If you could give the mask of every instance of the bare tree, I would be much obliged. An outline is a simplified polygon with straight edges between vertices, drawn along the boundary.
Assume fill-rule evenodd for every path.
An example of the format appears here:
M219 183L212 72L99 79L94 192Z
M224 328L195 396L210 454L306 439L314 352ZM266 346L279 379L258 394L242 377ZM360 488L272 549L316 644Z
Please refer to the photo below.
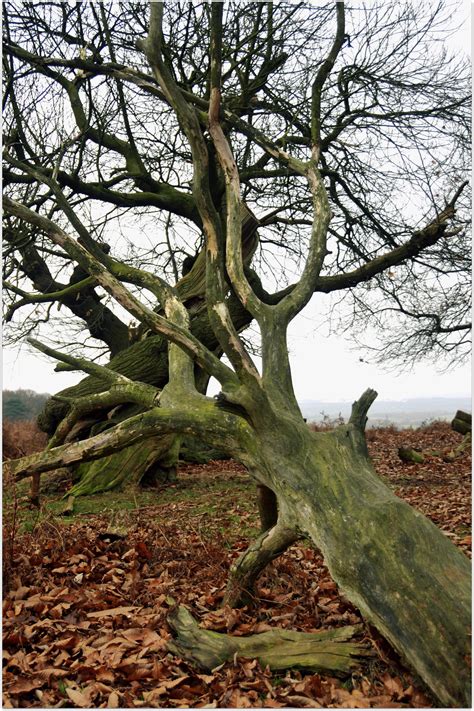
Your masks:
M63 4L6 4L6 182L7 286L13 295L9 315L27 304L64 303L114 355L109 367L33 342L41 351L93 377L75 393L45 452L8 465L18 479L65 465L96 460L154 439L166 443L167 454L185 431L214 443L245 464L254 478L278 503L273 522L231 570L227 601L237 605L265 565L299 536L308 536L321 550L335 580L363 613L396 647L445 705L468 703L467 629L470 615L469 562L434 525L396 497L374 473L363 438L367 412L377 393L368 389L354 405L349 423L327 433L312 433L306 427L293 391L286 336L288 325L316 293L349 293L366 312L396 307L415 321L431 314L409 287L415 280L427 290L433 273L445 294L454 287L460 267L466 229L465 166L468 91L466 66L435 46L428 64L425 53L445 25L447 7L404 4L346 10L342 2L321 7L303 5L151 3L149 13L141 3L80 7ZM84 417L133 403L141 412L80 442L62 444ZM167 358L157 355L162 375L142 378L136 348L168 342ZM434 319L439 347L468 325L439 308ZM149 237L149 251L118 258L118 223L132 243L139 228ZM254 319L261 335L262 367L260 373L238 331ZM129 347L129 330L113 301L140 323L140 335L155 334ZM217 399L205 398L203 384L210 375L222 384ZM192 269L173 287L182 261L187 270L196 255ZM283 260L287 283L271 278ZM291 249L299 278L288 277ZM24 279L32 281L37 294L24 290ZM164 237L155 237L161 219ZM151 268L162 256L163 269Z
M207 318L203 256L193 264L202 242L201 220L192 195L190 153L175 117L135 46L135 38L146 34L143 11L135 3L118 12L106 5L85 9L5 3L6 132L10 158L5 170L6 182L24 204L46 204L57 213L56 197L21 165L27 159L55 180L74 210L83 217L92 239L132 267L157 270L175 282L182 267L187 273L176 287L190 312L195 335L217 354L223 353ZM427 68L425 58L426 43L444 32L446 10L418 8L419 22L415 22L412 6L358 9L350 12L348 35L323 88L321 166L333 212L324 269L326 275L350 271L405 240L439 208L442 194L454 194L467 161L466 69L439 50ZM268 289L289 286L290 274L301 270L310 232L311 195L297 171L269 153L254 138L255 129L280 147L291 147L292 155L303 159L310 143L310 86L329 41L334 17L330 6L316 9L282 4L272 9L253 3L226 9L223 96L245 204L244 243L248 263L256 248L256 225L261 237L253 260ZM67 255L51 250L36 231L6 222L5 258L6 320L15 327L7 331L7 340L22 338L46 320L64 349L65 315L70 310L78 319L68 323L70 353L87 343L91 357L111 356L111 369L161 388L167 381L167 348L165 340L147 329L131 327L80 267L74 268ZM358 334L372 325L382 333L380 359L406 363L427 355L461 357L471 327L465 311L470 296L463 194L457 202L456 239L443 239L402 266L322 287L344 302L344 309L333 311L333 322ZM193 106L206 110L208 93L206 9L176 4L169 9L169 62L180 86L192 93ZM81 464L76 493L99 490L126 477L122 458L111 455L106 466ZM156 467L160 477L173 463L157 441L136 449L133 464L138 479ZM100 409L76 427L72 436L84 436L123 420L132 410L123 406L107 417ZM40 426L51 435L68 409L66 401L52 398L40 420ZM104 389L93 376L59 396L75 399ZM238 332L253 319L236 297L229 305ZM218 203L225 187L218 169L211 168L212 198ZM204 391L208 378L203 373L198 387ZM59 107L54 113L44 112L45 105Z

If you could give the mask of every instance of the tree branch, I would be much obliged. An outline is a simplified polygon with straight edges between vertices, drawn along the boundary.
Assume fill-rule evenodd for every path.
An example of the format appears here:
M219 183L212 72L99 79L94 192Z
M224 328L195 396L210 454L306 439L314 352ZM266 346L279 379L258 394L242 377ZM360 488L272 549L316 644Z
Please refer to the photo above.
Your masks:
M163 3L150 2L150 13L149 32L146 41L137 43L138 47L144 51L153 70L155 77L178 118L190 145L193 159L193 193L201 217L206 238L206 255L207 259L206 278L206 291L208 299L208 311L211 323L225 353L243 381L250 376L253 381L258 374L242 344L231 320L225 298L228 289L225 280L222 249L223 245L223 236L219 216L214 206L209 185L209 156L196 112L189 106L163 58L163 36L162 31Z
M28 294L9 283L4 281L3 284L4 288L22 296L21 300L12 304L8 309L5 318L5 322L10 322L16 310L25 305L38 303L42 303L50 301L62 301L65 297L74 296L84 288L96 284L95 279L88 277L80 281L65 287L57 291L37 294Z
M216 443L234 457L242 454L242 442L245 437L252 436L250 428L244 420L238 416L218 409L213 401L201 396L198 407L190 407L189 410L176 408L153 408L146 412L130 418L110 429L80 442L70 443L16 460L5 462L4 471L7 476L12 475L17 481L27 477L76 463L95 460L123 449L153 436L177 433L184 431Z
M182 327L155 313L146 307L116 278L91 254L53 222L24 206L4 196L3 203L5 211L37 226L50 236L53 241L58 244L93 277L127 310L136 318L153 330L180 347L203 368L221 382L231 389L238 385L238 381L232 370L226 366L188 331Z
M64 441L69 433L80 418L94 411L108 409L124 403L134 403L149 408L158 406L158 400L160 396L160 390L143 383L128 381L128 383L119 383L110 386L109 390L77 398L71 401L71 408L56 429L48 444L47 449L49 450L58 446Z
M211 7L211 44L210 48L211 64L211 94L209 110L209 128L220 163L224 173L226 185L226 267L234 289L245 308L257 319L269 309L256 296L245 275L242 254L241 225L240 215L241 205L239 173L234 157L219 120L221 93L221 57L222 17L223 7L221 3L213 3ZM254 364L250 362L251 369L255 372Z
M79 370L99 378L104 381L110 384L121 384L128 385L134 383L130 379L106 367L82 358L78 358L51 348L36 339L30 337L27 340L28 343L41 352L58 361L69 365L75 370ZM151 388L153 386L146 386Z
M442 211L424 228L414 232L410 240L398 247L368 262L355 270L333 276L320 277L315 284L315 291L324 293L353 287L370 279L390 267L395 266L420 254L426 248L435 244L446 233L446 223L455 215L455 203L468 183L464 182L456 191L453 197Z
M321 145L321 98L324 85L334 65L344 41L345 31L345 17L344 2L340 0L336 1L337 23L337 27L336 36L329 54L322 64L318 71L312 86L311 119L311 137L313 146L317 148L317 159L319 160Z

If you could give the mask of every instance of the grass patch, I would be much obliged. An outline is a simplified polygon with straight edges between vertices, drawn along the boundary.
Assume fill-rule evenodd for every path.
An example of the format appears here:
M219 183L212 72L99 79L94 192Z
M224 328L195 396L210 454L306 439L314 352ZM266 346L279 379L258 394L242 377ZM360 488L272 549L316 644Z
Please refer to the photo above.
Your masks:
M136 518L133 513L146 508L156 522L166 522L175 516L179 518L185 513L190 527L196 528L203 537L210 540L217 535L224 542L240 538L253 538L258 532L258 523L255 486L247 475L228 472L223 464L222 471L215 467L210 470L185 471L175 483L156 489L134 488L75 497L73 514L64 515L68 494L41 495L41 510L31 508L29 502L29 481L18 482L15 493L11 488L4 487L3 508L4 523L8 526L15 517L15 526L18 534L31 533L43 523L54 522L55 526L68 526L80 517L99 517L114 525L120 518L120 527L126 529L135 524Z

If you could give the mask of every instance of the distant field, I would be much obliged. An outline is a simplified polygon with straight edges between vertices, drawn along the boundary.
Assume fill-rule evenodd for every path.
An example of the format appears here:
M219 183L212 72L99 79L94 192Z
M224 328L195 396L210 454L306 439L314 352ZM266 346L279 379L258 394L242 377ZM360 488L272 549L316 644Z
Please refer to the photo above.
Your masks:
M391 424L401 427L416 427L435 420L444 420L449 421L453 419L456 410L460 409L470 412L472 407L471 399L467 397L451 398L435 398L409 399L401 401L376 401L370 409L368 423L368 427L385 426ZM350 416L351 402L327 402L307 400L300 403L303 414L309 421L320 422L325 418L334 419L340 416L346 420Z

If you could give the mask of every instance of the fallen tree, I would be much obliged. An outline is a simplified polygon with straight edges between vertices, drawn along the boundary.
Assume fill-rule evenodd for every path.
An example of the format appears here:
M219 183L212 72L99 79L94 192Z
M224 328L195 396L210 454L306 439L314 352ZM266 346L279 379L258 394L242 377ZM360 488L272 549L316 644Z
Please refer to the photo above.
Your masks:
M336 258L332 272L325 271L332 238L336 239L338 254L347 239L331 232L332 208L349 220L346 204L334 195L334 176L326 162L327 150L349 118L352 125L350 81L336 65L347 39L344 4L336 3L337 26L334 40L322 60L311 64L311 101L306 125L286 111L288 124L302 133L296 140L266 136L274 124L254 125L253 120L243 121L255 96L246 94L236 109L230 91L227 104L221 102L227 67L237 60L232 55L223 62L223 3L213 3L202 12L210 33L210 64L202 94L191 93L177 81L163 33L163 3L151 3L147 34L136 43L151 69L152 77L113 64L107 71L122 72L165 102L178 125L192 162L192 207L197 210L205 239L206 314L226 363L191 330L191 316L177 290L157 274L123 264L101 250L67 197L58 175L8 154L8 163L46 192L71 225L66 228L37 205L36 198L28 205L5 195L4 210L12 224L27 225L41 233L55 251L79 265L95 283L143 325L168 342L167 383L161 388L129 378L111 369L35 344L56 359L93 374L105 383L100 392L77 399L59 424L47 451L7 464L7 472L19 479L61 467L99 460L150 440L191 435L206 441L243 463L265 493L271 490L276 507L266 521L265 530L232 567L225 601L236 606L245 599L262 568L296 539L304 536L320 549L335 581L346 595L411 665L444 705L467 706L470 698L469 631L471 605L469 560L430 521L395 496L376 474L367 453L364 433L368 411L377 394L369 388L354 404L349 422L329 432L311 432L305 424L293 389L287 339L288 326L315 294L352 289L371 280L382 280L384 271L423 259L435 247L443 255L442 245L461 234L455 213L466 183L458 183L440 206L432 204L422 227L385 233L376 225L373 252L367 247L364 224L360 225L364 239L353 247L343 270ZM299 280L269 298L252 284L242 256L241 227L242 195L236 154L245 168L248 152L262 152L257 168L291 175L312 211L304 265ZM89 408L90 412L133 403L143 410L81 441L63 443ZM259 371L236 328L230 310L231 294L252 317L261 333L262 366ZM339 121L324 124L323 100L333 90L343 111ZM214 399L199 392L196 369L219 382L222 391ZM273 68L272 24L269 17L260 50ZM160 305L160 309L151 309L126 283L148 290ZM444 92L430 115L449 117ZM400 83L399 64L390 75L388 98ZM271 69L256 78L255 97ZM251 142L232 149L236 133ZM216 175L226 189L216 195L214 188ZM138 160L134 152L127 154L129 171ZM412 15L404 16L403 28L412 27ZM370 108L356 109L357 119L363 118ZM113 136L100 134L103 143L113 144ZM189 201L183 198L179 209L191 209ZM164 189L154 184L158 203ZM263 30L259 14L255 28Z

